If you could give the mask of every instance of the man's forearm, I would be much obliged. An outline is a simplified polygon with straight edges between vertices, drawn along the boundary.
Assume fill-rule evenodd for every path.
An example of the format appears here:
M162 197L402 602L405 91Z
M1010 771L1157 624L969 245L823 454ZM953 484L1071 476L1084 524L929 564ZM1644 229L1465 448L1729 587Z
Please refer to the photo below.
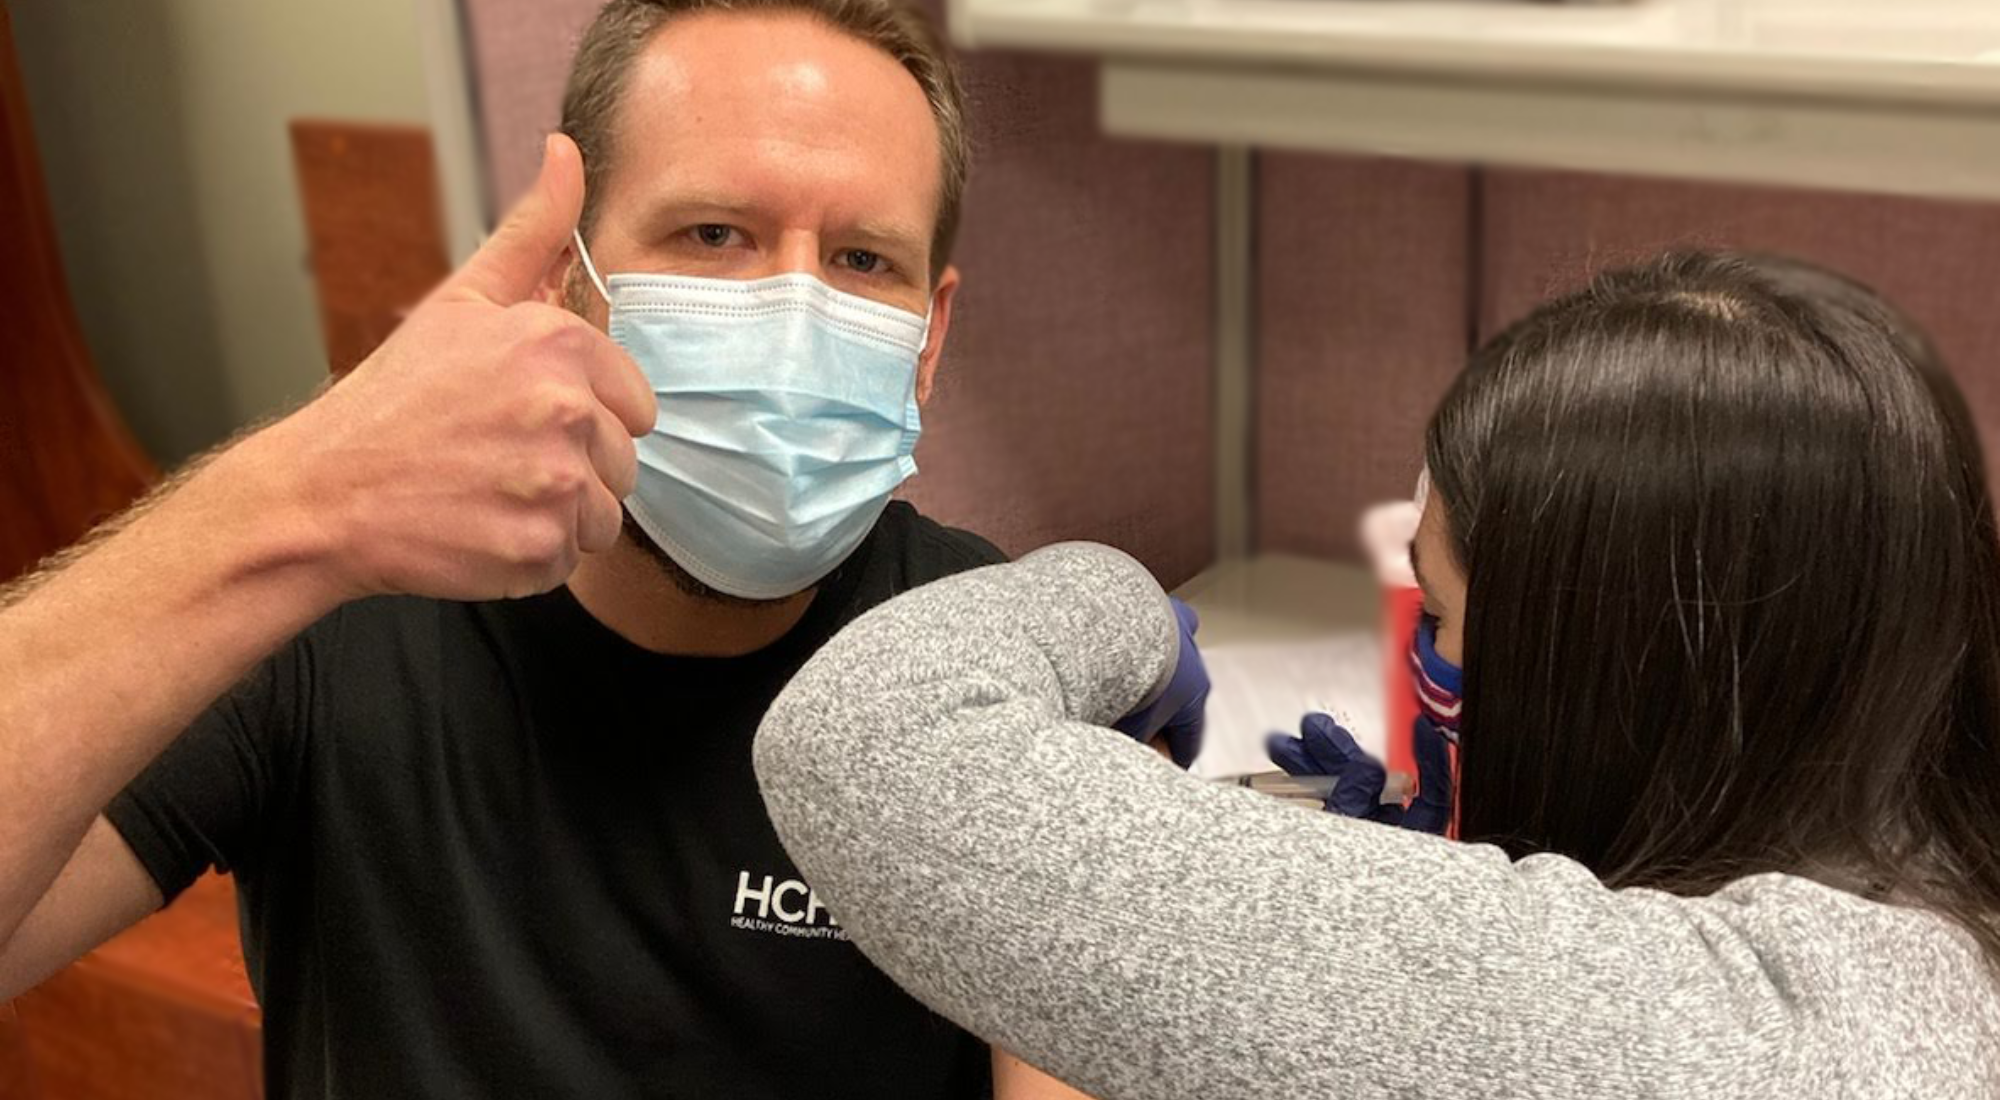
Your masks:
M657 404L642 371L609 337L578 316L539 301L545 277L564 258L583 203L583 164L572 141L552 135L536 185L475 257L428 297L389 340L341 382L289 417L245 439L129 516L122 528L0 598L0 948L53 881L96 813L203 709L279 645L345 600L370 592L480 601L547 591L567 579L580 555L613 546L619 534L620 503L637 478L634 440L652 430Z
M0 593L0 944L6 941L56 876L95 815L201 711L272 650L337 605L342 595L317 564L324 559L325 538L287 485L284 459L268 439L252 436L160 489L101 534Z

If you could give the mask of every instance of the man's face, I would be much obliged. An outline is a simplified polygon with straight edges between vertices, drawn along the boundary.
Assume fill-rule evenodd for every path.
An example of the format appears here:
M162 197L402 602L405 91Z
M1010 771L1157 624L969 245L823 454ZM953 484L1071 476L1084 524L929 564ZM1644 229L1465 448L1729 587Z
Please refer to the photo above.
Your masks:
M652 39L634 65L615 116L612 165L601 181L588 246L600 273L676 274L741 281L793 273L807 273L836 289L932 318L915 383L919 402L929 398L959 276L948 268L933 285L929 270L943 174L938 126L919 84L891 55L805 14L717 12L675 18ZM748 607L763 603L717 592L689 575L645 536L627 512L626 533L682 591L711 602ZM577 263L572 263L564 286L550 290L599 327L608 327L608 310Z
M719 12L677 18L656 35L636 63L618 109L613 167L603 184L589 247L599 271L681 274L738 281L805 272L840 290L922 315L935 304L930 339L919 364L918 397L928 398L958 278L950 269L932 287L930 244L938 212L942 174L938 127L919 85L893 56L804 14ZM600 327L608 323L605 304L594 294L571 296Z

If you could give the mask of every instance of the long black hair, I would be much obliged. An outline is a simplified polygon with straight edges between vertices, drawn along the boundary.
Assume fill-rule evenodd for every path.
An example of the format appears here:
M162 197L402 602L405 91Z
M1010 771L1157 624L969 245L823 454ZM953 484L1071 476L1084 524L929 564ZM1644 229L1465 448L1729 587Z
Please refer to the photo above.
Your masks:
M1957 919L2000 964L2000 544L1973 420L1926 337L1866 287L1804 264L1764 257L1677 254L1602 277L1585 290L1545 305L1480 351L1436 412L1427 436L1427 464L1467 581L1460 835L1520 854L1558 852L1582 861L1610 883L1701 895L1747 873L1800 873L1870 896L1927 907Z

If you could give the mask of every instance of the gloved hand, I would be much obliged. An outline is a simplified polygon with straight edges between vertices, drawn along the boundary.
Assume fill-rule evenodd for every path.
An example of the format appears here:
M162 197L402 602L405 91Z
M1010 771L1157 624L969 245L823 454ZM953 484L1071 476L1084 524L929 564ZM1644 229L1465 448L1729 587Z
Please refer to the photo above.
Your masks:
M1198 616L1190 606L1177 598L1171 598L1180 629L1179 649L1174 671L1165 690L1156 699L1114 724L1114 728L1145 744L1164 737L1173 763L1184 769L1190 766L1200 752L1205 721L1205 705L1211 684L1193 638L1200 625Z
M1267 739L1267 755L1290 776L1332 776L1338 781L1324 802L1329 812L1442 835L1450 824L1454 803L1448 743L1427 717L1419 716L1412 725L1413 748L1418 770L1419 793L1409 806L1379 802L1387 779L1385 766L1359 747L1350 734L1327 714L1310 713L1301 720L1299 737L1273 732Z

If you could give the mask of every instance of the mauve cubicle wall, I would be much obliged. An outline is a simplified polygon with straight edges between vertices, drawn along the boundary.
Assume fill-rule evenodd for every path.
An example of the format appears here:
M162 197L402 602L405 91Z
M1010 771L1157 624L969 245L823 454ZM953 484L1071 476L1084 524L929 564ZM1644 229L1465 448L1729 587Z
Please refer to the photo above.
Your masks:
M1422 431L1431 411L1464 362L1471 325L1472 173L1462 168L1290 154L1258 156L1257 310L1254 544L1259 551L1342 558L1357 557L1357 518L1369 504L1408 497L1421 464Z
M1095 68L1084 64L980 53L966 60L979 148L957 258L965 279L915 478L907 495L929 513L980 531L1014 553L1053 541L1080 538L1109 543L1134 553L1171 587L1211 564L1214 544L1214 157L1206 150L1104 139L1097 133Z
M484 184L490 210L503 210L533 182L539 167L543 140L559 123L562 94L574 50L581 33L602 5L602 0L460 0Z
M1214 156L1205 149L1109 140L1097 133L1095 70L1086 63L975 53L963 57L978 150L956 261L965 279L918 460L922 470L905 494L935 518L979 532L1014 554L1067 538L1119 545L1141 559L1169 586L1210 565L1213 553ZM569 57L598 0L463 0L487 180L494 200L503 205L533 180L542 136L556 125Z
M1355 518L1367 504L1406 493L1419 460L1421 426L1472 348L1547 297L1573 289L1595 272L1679 246L1778 251L1822 263L1875 287L1905 309L1933 335L1969 400L1993 461L2000 449L2000 206L1551 172L1492 169L1477 171L1284 155L1261 156L1256 523L1259 549L1352 557Z
M1933 336L1964 392L1982 431L1991 466L2000 434L2000 206L1548 172L1494 171L1486 174L1484 201L1486 231L1479 311L1483 335L1490 336L1545 297L1579 286L1592 272L1681 246L1780 252L1821 263L1870 285L1899 305Z

